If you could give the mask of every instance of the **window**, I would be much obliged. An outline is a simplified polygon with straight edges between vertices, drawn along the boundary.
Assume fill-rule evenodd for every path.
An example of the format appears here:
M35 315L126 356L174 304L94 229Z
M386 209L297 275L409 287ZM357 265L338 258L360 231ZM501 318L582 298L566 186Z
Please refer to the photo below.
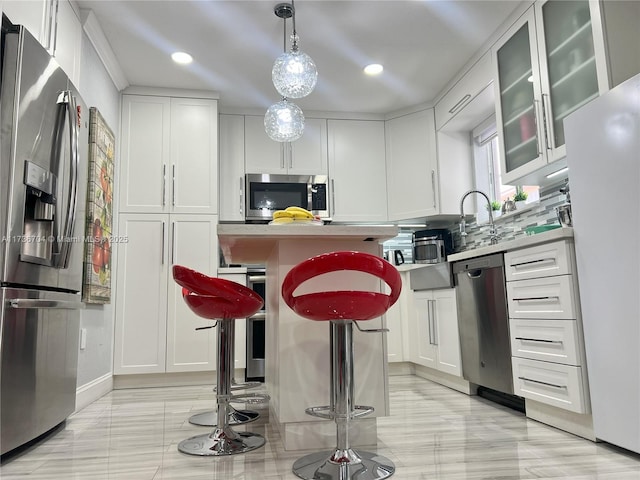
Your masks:
M487 194L492 201L498 201L502 204L508 199L513 199L517 190L517 186L503 185L500 166L500 153L495 116L494 115L480 124L472 131L473 143L473 150L475 169L475 181L477 189ZM528 195L528 202L539 200L539 186L521 186ZM482 205L478 210L478 223L488 222L488 213Z

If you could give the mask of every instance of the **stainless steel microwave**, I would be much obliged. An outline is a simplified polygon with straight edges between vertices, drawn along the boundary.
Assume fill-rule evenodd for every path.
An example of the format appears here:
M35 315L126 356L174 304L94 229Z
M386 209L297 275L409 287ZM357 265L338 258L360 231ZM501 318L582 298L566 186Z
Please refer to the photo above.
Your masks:
M270 221L274 211L284 209L290 206L298 206L308 210L318 217L325 219L329 218L327 175L292 175L270 174L247 174L245 178L245 220L249 222L254 221Z

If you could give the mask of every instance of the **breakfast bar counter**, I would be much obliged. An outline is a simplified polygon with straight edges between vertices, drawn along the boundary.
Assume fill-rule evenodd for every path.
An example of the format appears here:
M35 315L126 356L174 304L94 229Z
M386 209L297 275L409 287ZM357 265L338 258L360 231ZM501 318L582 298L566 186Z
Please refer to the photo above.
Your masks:
M332 422L305 415L305 407L328 405L330 396L329 335L329 322L313 322L298 316L282 300L280 290L284 278L291 268L307 258L323 253L341 250L350 250L382 255L382 242L397 235L397 226L297 225L219 224L217 230L220 248L228 264L264 264L266 268L266 337L265 382L270 399L270 420L279 430L285 449L290 450L332 447L335 443L335 426ZM389 415L386 349L386 337L379 333L366 333L355 331L354 338L355 400L357 404L374 406L376 412L353 423L352 432L353 442L357 445L375 444L377 440L376 416ZM329 290L363 290L380 291L381 285L378 279L359 272L336 272L311 279L301 286L296 293ZM382 328L383 319L379 318L364 323L364 328Z

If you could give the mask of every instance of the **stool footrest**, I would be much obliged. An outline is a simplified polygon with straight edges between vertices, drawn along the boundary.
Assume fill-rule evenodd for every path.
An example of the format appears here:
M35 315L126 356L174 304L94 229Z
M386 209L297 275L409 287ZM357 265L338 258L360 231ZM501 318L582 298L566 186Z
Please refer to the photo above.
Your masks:
M231 391L234 391L246 389L251 389L256 388L262 385L262 383L260 382L254 381L256 382L250 382L232 383L231 386ZM214 392L217 393L217 386L214 386L213 389Z
M334 420L339 417L331 408L332 407L328 405L324 406L310 407L305 410L305 413L309 415L321 418ZM358 418L374 412L374 407L369 406L355 405L353 410L348 414L348 418L351 419Z
M232 395L229 400L229 401L233 403L259 404L268 402L270 400L270 396L268 394L252 393L246 393L248 394Z

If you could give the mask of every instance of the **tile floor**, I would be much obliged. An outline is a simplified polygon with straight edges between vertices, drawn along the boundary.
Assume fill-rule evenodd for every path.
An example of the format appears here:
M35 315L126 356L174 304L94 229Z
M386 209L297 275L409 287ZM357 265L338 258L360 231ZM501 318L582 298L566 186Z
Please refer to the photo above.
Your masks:
M528 419L522 414L477 397L470 397L415 376L391 376L391 416L378 419L378 442L377 451L393 460L396 465L395 480L504 480L527 479L597 480L640 480L640 456L603 443L594 443ZM193 457L178 453L176 446L182 439L205 432L207 428L190 425L187 420L191 413L209 408L214 402L210 386L120 390L112 392L70 417L66 424L47 439L20 453L4 459L0 471L1 480L179 480L292 480L298 478L291 473L292 462L305 452L289 452L282 449L278 433L268 422L268 410L261 407L262 418L244 428L266 435L267 443L264 447L244 455L220 458Z

